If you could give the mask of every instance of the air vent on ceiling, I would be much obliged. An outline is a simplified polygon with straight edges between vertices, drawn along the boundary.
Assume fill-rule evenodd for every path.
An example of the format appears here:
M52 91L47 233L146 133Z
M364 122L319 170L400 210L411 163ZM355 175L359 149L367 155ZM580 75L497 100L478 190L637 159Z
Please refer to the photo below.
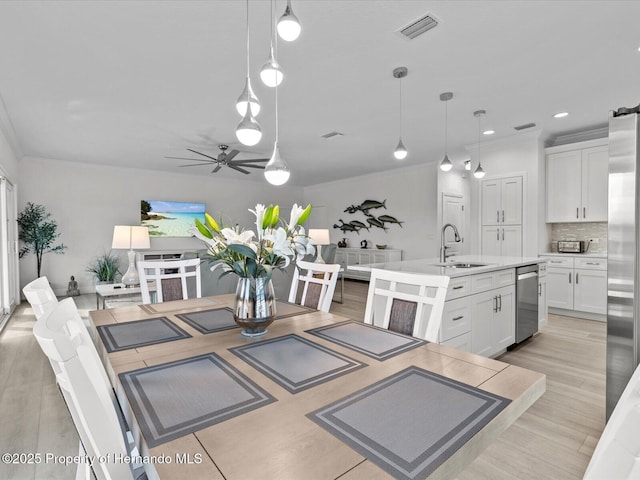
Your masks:
M513 127L514 129L518 131L534 127L537 125L534 123L526 123L528 124L524 124L517 126Z
M439 20L431 14L426 14L413 22L397 31L401 35L409 39L414 39L420 35L434 28L439 24Z
M338 136L343 136L343 134L337 131L333 131L320 136L323 138L328 139Z

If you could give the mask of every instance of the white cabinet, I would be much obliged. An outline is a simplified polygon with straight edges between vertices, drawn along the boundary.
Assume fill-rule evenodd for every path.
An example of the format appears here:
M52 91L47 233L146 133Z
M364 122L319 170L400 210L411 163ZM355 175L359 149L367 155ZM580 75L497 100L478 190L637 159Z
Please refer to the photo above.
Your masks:
M584 257L580 258L555 256L547 257L548 265L546 279L546 299L549 307L601 315L605 315L607 306L607 263L605 258Z
M539 284L538 297L538 327L539 329L544 326L548 323L547 288L547 266L544 264L539 264L539 273L538 280Z
M385 263L402 260L402 250L387 249L381 250L350 248L338 248L336 252L335 262L340 264L344 269L344 277L356 279L369 280L370 276L370 272L363 272L347 269L351 265L363 265L375 263Z
M472 320L471 337L472 353L487 356L491 356L511 345L515 342L515 286L511 285L471 296L471 314Z
M481 185L481 251L482 255L503 256L522 256L522 206L523 188L521 175L507 178L488 180L483 181Z
M607 221L608 215L607 209L608 195L608 150L607 139L598 140L554 147L546 149L547 157L546 167L547 171L547 222L592 222Z

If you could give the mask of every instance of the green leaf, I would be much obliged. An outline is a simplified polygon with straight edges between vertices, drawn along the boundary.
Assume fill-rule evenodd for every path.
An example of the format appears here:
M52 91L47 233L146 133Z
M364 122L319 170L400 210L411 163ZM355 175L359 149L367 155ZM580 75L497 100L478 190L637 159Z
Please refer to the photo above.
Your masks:
M214 232L219 233L220 233L220 229L218 224L212 216L207 213L205 213L205 219L207 224Z
M202 223L199 219L195 219L195 223L198 230L201 234L207 238L211 239L214 237L213 236L209 230Z
M239 244L232 244L227 246L227 250L237 253L245 257L250 258L254 260L256 259L256 255L254 251L249 247L245 245Z
M304 209L299 218L297 224L301 225L305 223L309 217L312 210L312 205L308 203L308 206Z

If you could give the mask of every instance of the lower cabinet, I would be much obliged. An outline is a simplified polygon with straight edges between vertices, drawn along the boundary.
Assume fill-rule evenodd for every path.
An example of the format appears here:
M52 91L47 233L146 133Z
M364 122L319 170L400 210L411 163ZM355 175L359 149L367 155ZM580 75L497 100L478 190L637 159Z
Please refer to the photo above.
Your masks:
M506 269L489 273L451 278L447 299L445 304L440 332L440 343L447 346L489 357L496 355L515 342L515 269Z
M522 256L522 225L507 225L503 226L482 226L482 255L495 256L514 256L518 257Z
M538 302L538 329L548 324L547 290L547 268L545 264L541 264L539 270L539 279Z

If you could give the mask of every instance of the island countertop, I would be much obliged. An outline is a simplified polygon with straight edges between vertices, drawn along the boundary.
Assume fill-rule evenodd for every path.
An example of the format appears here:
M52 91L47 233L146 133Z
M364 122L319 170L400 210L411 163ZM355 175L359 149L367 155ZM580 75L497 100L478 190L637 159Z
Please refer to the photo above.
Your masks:
M440 262L438 258L432 258L398 261L394 262L357 265L349 265L347 269L358 271L370 271L374 268L420 274L436 275L447 276L451 278L488 272L527 265L546 263L546 259L538 257L520 257L471 255L458 255L448 259L447 263L459 263L482 264L482 266L467 268L459 268L439 266Z

